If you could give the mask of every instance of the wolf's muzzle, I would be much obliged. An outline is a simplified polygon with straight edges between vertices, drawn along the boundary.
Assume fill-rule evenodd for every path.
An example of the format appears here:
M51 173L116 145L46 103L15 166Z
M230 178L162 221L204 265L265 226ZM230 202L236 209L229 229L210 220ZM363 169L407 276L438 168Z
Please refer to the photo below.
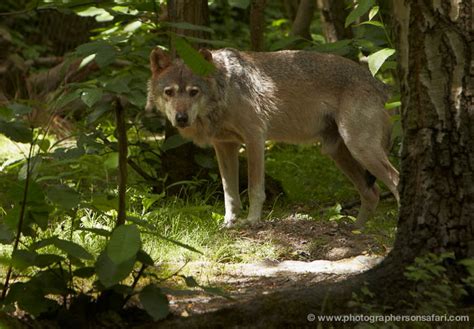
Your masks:
M177 112L175 118L176 122L179 127L184 127L188 126L188 117L187 113L179 112Z

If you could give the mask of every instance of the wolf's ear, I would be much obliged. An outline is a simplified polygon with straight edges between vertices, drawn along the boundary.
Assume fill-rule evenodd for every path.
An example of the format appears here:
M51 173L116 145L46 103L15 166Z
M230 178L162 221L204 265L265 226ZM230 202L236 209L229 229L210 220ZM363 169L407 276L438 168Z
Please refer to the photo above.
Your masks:
M150 65L153 76L158 74L164 69L170 65L171 65L171 60L169 54L160 48L156 47L151 53L150 56Z
M204 58L206 60L210 62L212 62L212 54L209 50L205 48L201 48L199 51L199 52Z

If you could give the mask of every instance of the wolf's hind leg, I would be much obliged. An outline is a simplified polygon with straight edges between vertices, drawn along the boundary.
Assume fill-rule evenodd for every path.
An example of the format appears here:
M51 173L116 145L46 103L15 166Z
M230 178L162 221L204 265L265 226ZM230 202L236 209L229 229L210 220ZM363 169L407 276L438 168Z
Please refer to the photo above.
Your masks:
M225 218L224 227L231 227L235 222L239 216L241 205L239 190L239 169L238 152L240 147L240 143L224 142L214 142L214 148L216 152L224 192L225 210Z
M339 139L333 143L330 148L326 148L325 152L334 160L336 164L353 183L360 195L361 201L361 206L357 218L356 225L360 227L364 225L368 218L370 218L376 208L379 201L380 191L375 181L375 177L370 174L358 161L356 161L342 140L343 139Z

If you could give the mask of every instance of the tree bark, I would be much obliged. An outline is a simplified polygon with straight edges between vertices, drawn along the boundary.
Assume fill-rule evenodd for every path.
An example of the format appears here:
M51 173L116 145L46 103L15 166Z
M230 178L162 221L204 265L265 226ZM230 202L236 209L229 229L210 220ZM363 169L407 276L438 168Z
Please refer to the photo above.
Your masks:
M392 257L405 257L409 260L415 256L428 252L440 253L447 251L454 251L457 259L474 256L474 225L472 220L474 212L474 122L472 47L473 37L472 4L471 0L433 2L421 1L393 1L398 33L398 54L402 107L401 111L403 132L402 160L400 192L402 201L397 236Z
M335 42L339 40L345 39L349 39L353 37L352 31L350 27L346 28L345 25L345 21L349 11L346 10L344 1L324 0L317 0L317 4L321 14L321 21L324 34L327 42Z
M291 30L290 35L295 36L299 36L303 38L308 40L312 40L310 29L311 22L313 18L314 14L315 6L315 0L301 0L299 4L297 13L292 25L292 29Z
M254 51L262 51L264 48L264 32L265 24L264 11L266 3L266 0L251 0L250 9L250 23L251 45L251 49Z

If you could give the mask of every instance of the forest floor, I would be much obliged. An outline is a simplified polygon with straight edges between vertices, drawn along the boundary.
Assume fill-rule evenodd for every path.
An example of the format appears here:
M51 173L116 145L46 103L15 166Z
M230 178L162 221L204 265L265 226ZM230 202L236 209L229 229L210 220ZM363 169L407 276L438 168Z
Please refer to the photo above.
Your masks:
M204 282L208 286L218 288L223 295L209 293L202 289L188 289L178 285L169 284L171 310L174 315L188 316L212 311L280 290L309 285L319 282L336 282L367 270L379 263L391 248L391 237L372 224L367 229L357 230L349 218L342 217L337 221L322 220L316 221L293 214L284 218L262 222L258 225L241 227L227 231L238 239L247 239L254 244L264 245L270 243L285 251L279 253L278 259L263 259L257 262L247 263L219 263L203 261L188 262L180 272L193 277L199 282ZM169 262L165 264L170 271L183 268L184 262ZM385 205L390 206L392 202L384 201Z

